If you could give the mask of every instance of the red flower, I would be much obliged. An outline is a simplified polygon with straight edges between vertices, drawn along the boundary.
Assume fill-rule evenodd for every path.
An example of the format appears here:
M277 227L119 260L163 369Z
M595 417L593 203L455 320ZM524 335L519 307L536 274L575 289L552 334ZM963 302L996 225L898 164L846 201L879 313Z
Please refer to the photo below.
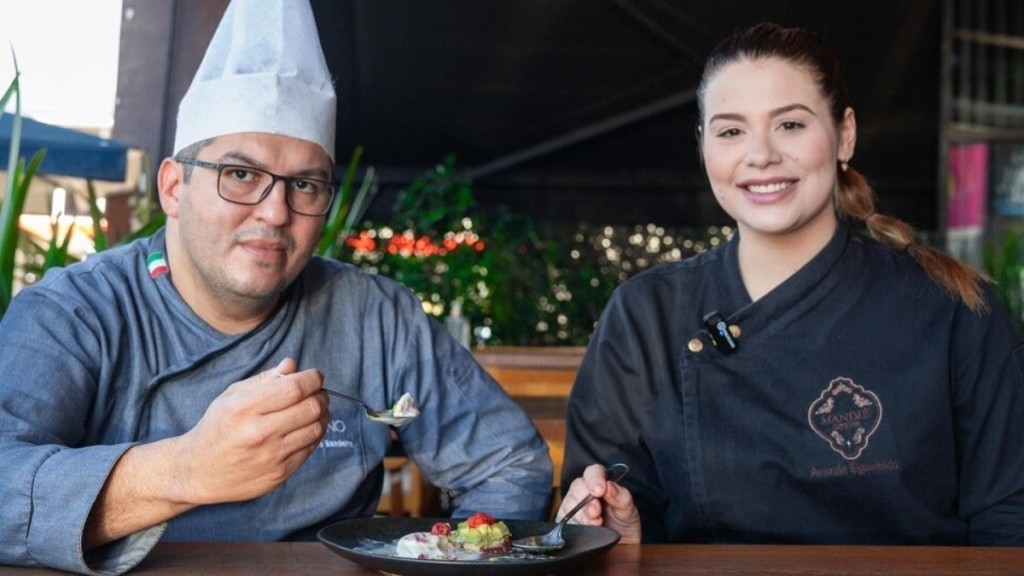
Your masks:
M372 236L367 231L363 231L356 235L351 236L346 240L346 244L358 252L369 253L376 249L376 243Z
M445 522L438 522L433 525L431 531L433 535L441 536L445 536L450 535L451 531L451 525Z

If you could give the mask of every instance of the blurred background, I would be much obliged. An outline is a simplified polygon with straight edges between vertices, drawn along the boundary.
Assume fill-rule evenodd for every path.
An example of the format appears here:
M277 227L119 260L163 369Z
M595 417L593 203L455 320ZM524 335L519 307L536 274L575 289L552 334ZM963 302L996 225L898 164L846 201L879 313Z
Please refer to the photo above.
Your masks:
M845 66L858 116L858 145L853 164L873 182L883 210L911 222L926 240L991 273L1020 319L1020 224L1024 209L1024 3L1012 0L713 1L619 0L378 0L372 1L312 0L320 37L339 95L337 159L339 176L351 173L344 223L325 240L325 253L399 279L419 293L429 313L448 317L456 300L473 326L472 343L583 345L611 289L637 271L711 248L731 236L731 225L710 194L696 153L694 93L706 55L725 34L763 19L806 27L834 46ZM115 188L144 188L154 165L170 152L177 106L227 5L227 0L8 0L0 6L0 21L14 41L23 80L22 108L27 117L113 139L138 151Z

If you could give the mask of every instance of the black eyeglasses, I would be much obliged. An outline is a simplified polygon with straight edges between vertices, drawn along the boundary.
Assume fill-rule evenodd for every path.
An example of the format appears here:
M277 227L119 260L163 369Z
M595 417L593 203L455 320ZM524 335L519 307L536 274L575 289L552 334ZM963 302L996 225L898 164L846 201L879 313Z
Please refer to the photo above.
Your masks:
M279 179L285 183L285 195L286 203L290 210L298 214L310 216L323 216L328 212L335 192L334 186L328 181L302 176L284 176L275 174L262 169L244 165L204 162L197 159L176 159L179 163L213 170L218 172L217 190L220 197L229 202L242 205L256 205L265 199Z

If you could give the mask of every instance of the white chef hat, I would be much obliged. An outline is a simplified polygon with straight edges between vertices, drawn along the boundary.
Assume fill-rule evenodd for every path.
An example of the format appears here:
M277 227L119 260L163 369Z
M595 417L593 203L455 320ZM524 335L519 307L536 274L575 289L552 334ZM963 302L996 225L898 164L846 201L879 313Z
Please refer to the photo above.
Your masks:
M285 135L319 144L333 160L335 134L336 96L319 40L312 10L307 0L232 0L214 35L190 87L179 105L174 146L175 153L192 144L215 136L244 132L260 132Z

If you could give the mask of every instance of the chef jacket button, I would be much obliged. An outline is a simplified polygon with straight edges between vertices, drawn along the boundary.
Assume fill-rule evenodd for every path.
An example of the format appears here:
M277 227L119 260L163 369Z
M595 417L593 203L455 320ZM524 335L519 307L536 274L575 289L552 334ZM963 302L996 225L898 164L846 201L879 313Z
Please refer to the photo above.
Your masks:
M737 325L733 324L728 327L729 331L733 338L737 338L738 339L741 335L741 328Z
M704 346L703 342L697 338L692 338L688 343L688 348L691 352L695 353L699 353L703 350Z

